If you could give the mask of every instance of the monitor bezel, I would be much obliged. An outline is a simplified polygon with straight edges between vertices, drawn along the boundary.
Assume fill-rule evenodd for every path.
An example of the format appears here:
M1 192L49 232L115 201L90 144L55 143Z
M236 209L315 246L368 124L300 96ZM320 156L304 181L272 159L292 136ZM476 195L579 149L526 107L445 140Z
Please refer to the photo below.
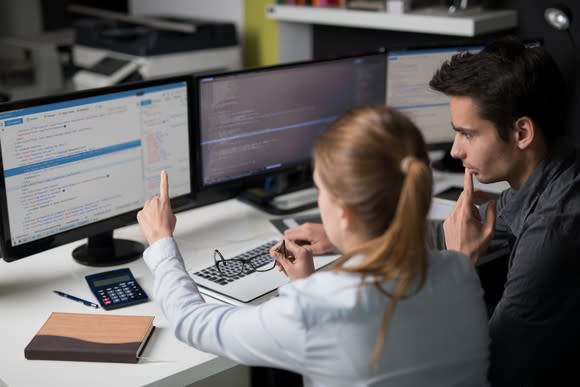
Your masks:
M208 184L204 184L201 142L201 116L200 107L201 103L200 86L204 79L213 78L229 77L239 75L255 73L269 72L300 67L305 66L336 62L343 60L381 56L386 57L386 51L383 47L375 50L317 59L284 63L260 67L255 67L238 70L210 73L194 76L194 90L196 103L193 110L194 118L194 123L196 127L194 135L196 162L196 176L198 176L199 190L204 190L213 188L236 189L241 190L256 186L263 182L266 177L273 176L282 176L292 174L303 176L307 174L309 179L312 172L312 164L311 157L304 161L288 164L278 168L266 171L257 172L250 175L238 177L224 181ZM384 102L386 95L386 88L383 97Z
M37 106L114 93L140 89L155 86L174 83L185 83L186 88L188 112L187 116L188 126L189 157L190 169L190 192L170 199L173 210L178 211L190 208L194 205L195 195L197 191L197 183L194 152L195 148L192 138L193 115L192 111L193 99L193 79L191 75L180 75L103 87L79 91L74 91L53 95L6 102L0 105L0 113ZM2 228L0 232L1 237L0 246L2 257L5 261L10 262L33 255L37 253L99 234L136 223L136 214L141 208L136 209L96 222L12 247L7 206L7 199L2 154L0 148L0 223Z

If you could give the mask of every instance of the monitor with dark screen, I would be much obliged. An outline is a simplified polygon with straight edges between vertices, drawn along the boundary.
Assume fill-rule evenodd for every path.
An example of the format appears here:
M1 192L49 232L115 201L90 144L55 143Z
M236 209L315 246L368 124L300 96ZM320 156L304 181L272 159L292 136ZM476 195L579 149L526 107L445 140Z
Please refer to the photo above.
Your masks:
M356 56L297 63L204 76L197 79L198 109L197 113L200 178L202 188L226 184L245 184L249 186L266 176L278 175L305 167L310 175L311 150L314 140L322 130L349 109L357 105L384 104L385 94L385 54L381 52Z
M182 205L191 199L193 186L189 136L191 95L191 78L183 76L116 86L0 105L0 139L1 149L0 208L2 223L2 250L4 259L8 261L21 258L66 243L89 237L88 243L74 250L73 255L80 263L102 266L125 263L140 256L144 246L135 241L114 239L112 235L115 228L134 223L136 213L143 205L144 201L159 192L159 176L161 170L166 169L170 177L169 191L174 205Z

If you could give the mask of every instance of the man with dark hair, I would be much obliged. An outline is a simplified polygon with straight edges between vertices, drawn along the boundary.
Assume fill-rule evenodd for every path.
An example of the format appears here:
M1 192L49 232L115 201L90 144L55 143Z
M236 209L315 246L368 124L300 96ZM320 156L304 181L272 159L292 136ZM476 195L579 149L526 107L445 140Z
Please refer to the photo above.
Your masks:
M576 369L580 364L580 234L580 164L575 150L568 146L564 139L567 96L565 83L556 63L544 48L537 46L528 48L516 39L502 39L492 43L479 53L461 53L443 64L430 81L431 88L450 96L451 126L456 133L451 155L461 160L465 168L464 190L448 218L433 229L433 241L436 247L463 251L476 264L491 244L506 246L509 253L507 275L498 303L490 307L491 362L490 380L494 386L559 386L579 384ZM316 255L332 251L333 247L319 225L305 224L285 231L285 238L305 241ZM498 199L478 209L474 206L473 174L482 184L506 180L510 186Z
M431 88L450 96L451 125L456 132L451 155L461 160L465 168L465 188L452 212L438 229L439 247L462 251L470 257L475 265L492 240L507 240L509 247L508 271L503 293L490 318L491 352L490 380L494 386L560 386L567 380L577 380L576 372L580 359L580 201L580 165L576 153L564 141L564 118L567 99L565 83L554 60L543 47L526 47L516 39L503 39L492 43L479 53L462 53L445 62L435 74L430 83ZM506 180L510 186L498 199L478 211L473 203L473 174L482 184Z

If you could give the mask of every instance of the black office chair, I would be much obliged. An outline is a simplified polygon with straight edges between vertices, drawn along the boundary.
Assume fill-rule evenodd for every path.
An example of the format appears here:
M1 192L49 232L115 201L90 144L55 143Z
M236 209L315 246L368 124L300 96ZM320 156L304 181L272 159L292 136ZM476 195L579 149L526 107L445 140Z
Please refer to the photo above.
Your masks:
M250 367L250 378L251 386L256 387L303 387L303 382L302 375L292 372L284 370L266 367Z

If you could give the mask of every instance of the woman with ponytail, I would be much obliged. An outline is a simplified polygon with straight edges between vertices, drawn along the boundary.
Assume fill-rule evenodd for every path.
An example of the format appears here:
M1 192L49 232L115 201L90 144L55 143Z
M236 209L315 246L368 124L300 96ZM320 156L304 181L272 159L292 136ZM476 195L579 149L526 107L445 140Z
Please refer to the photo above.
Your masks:
M172 235L174 225L171 210L161 197L151 199L137 217L151 245L144 255L155 276L155 291L178 338L199 349L225 356L244 364L281 368L303 374L305 386L487 386L488 348L487 318L479 280L468 258L457 251L431 252L426 249L427 216L431 200L432 181L425 145L419 130L407 117L389 107L356 107L327 128L317 140L313 150L314 180L319 190L318 202L325 232L329 240L342 255L328 271L315 273L311 249L285 239L286 257L276 245L271 251L282 271L295 281L279 289L279 296L258 306L240 306L205 304L192 280L187 275Z

